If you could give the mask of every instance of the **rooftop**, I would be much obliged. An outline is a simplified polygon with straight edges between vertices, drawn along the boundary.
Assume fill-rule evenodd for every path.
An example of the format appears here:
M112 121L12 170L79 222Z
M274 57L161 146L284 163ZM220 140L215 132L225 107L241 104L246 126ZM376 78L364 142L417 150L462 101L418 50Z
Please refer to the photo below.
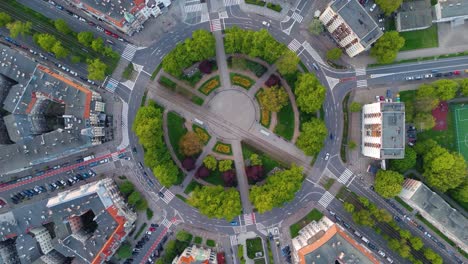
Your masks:
M330 7L337 13L339 14L352 30L359 38L362 45L366 48L370 45L383 34L377 24L357 0L336 0L331 3Z
M385 102L381 102L382 122L382 142L381 155L382 159L389 158L404 158L405 139L405 108L403 103L391 102L389 103Z
M134 14L141 9L145 7L145 0L89 0L74 0L74 2L78 3L85 6L87 10L99 16L104 15L109 19L116 25L122 26L126 16L129 17L129 14Z
M397 15L396 22L398 31L407 31L426 28L431 26L433 18L432 15L432 7L429 0L416 0L414 1L407 1L403 2L401 6Z
M436 15L437 20L438 19L453 18L460 17L464 17L468 15L468 0L439 0L437 5L434 6L434 10Z

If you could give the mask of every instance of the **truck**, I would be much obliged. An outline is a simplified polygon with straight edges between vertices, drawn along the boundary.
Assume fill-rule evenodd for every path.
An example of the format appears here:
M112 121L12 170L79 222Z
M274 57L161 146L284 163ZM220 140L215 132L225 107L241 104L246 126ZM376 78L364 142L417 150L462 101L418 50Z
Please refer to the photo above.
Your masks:
M83 161L85 161L85 162L93 159L96 157L94 155L90 155L85 157L84 156Z

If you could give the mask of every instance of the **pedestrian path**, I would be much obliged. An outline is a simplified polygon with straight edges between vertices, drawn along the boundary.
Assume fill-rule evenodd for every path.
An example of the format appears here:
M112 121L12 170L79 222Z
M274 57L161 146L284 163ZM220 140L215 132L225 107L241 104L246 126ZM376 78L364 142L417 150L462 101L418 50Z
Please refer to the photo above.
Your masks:
M237 235L230 235L230 240L231 246L235 246L239 244L238 243Z
M247 214L244 214L243 216L245 225L247 226L250 225L255 224L255 213L251 213Z
M160 198L166 203L169 204L170 202L174 197L175 196L170 190L166 190L164 193L164 197Z
M109 78L105 87L106 90L112 93L114 93L119 83L118 81L112 78Z
M235 5L239 5L240 4L240 0L224 0L224 3L226 7Z
M325 208L329 207L328 206L334 198L334 196L330 193L327 191L326 191L323 196L319 199L318 203L324 207Z
M127 44L127 45L124 50L122 54L122 58L126 59L131 62L138 48L135 46L131 44Z
M296 39L294 39L288 44L288 48L294 52L298 52L296 51L299 50L302 46L300 42Z
M339 179L338 177L338 182L339 182L343 184L345 184L353 174L351 170L347 169L340 175Z
M221 20L219 19L212 19L210 22L210 28L211 32L218 31L222 30Z

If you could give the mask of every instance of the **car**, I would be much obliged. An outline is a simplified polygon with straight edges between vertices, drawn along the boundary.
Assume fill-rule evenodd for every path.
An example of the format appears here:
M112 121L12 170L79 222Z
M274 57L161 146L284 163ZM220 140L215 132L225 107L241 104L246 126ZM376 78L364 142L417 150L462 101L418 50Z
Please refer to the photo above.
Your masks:
M75 183L72 179L68 179L67 182L69 186L71 186Z
M368 247L373 250L377 250L377 248L374 244L370 243L368 243Z
M161 192L161 190L159 193L158 191L158 195L160 198L164 198L164 196L165 198L164 193Z
M393 260L389 257L386 258L386 259L389 263L393 263Z
M376 7L376 6L375 2L370 8L369 11L372 12L373 12Z
M394 216L395 221L400 222L401 222L401 218L397 216Z
M330 215L335 216L337 214L335 212L331 211L329 211Z
M101 32L104 32L104 28L100 27L101 26L96 26L96 29Z
M112 34L112 32L111 32L106 29L104 29L105 34L111 36Z
M96 26L96 24L91 21L86 22L88 23L88 25L92 26Z
M376 95L375 98L377 102L380 102L380 96Z
M426 79L431 78L434 76L431 74L425 74L424 77Z
M422 76L418 75L419 76L415 76L415 80L421 80L422 78Z
M457 70L452 73L455 75L459 75L462 73L458 70Z
M156 229L157 228L151 227L150 226L149 231L154 232Z
M75 72L71 70L70 69L70 74L76 77L77 76L79 75Z
M72 16L73 16L74 13L69 10L65 10L66 13Z
M109 161L106 157L105 159L99 161L99 164L103 164L108 162Z
M95 85L95 82L89 79L87 79L87 82L93 85Z
M384 18L379 18L378 21L379 22L381 23L384 22Z
M57 4L56 7L58 10L62 10L65 8L61 5Z
M122 42L126 41L122 38L120 37L119 37L118 40Z
M385 27L380 27L381 31L385 31Z
M422 231L425 231L425 228L421 225L417 225L417 228Z
M150 226L155 228L159 227L159 225L155 223L151 223L151 225Z
M442 76L448 77L453 75L455 73L451 72L447 72L442 74L444 75Z
M407 81L415 80L414 79L414 77L412 76L408 76L404 79Z
M262 24L267 27L270 27L270 23L266 21L262 21Z
M116 34L111 32L111 36L115 38L116 38L120 37Z
M343 225L348 229L352 228L351 227L348 223L344 222L343 221Z
M146 233L147 235L151 235L152 233L152 231L147 231Z
M329 159L330 155L329 153L326 153L326 155L324 159L327 161Z
M235 221L231 221L230 224L232 226L237 226L240 224L238 222L234 220Z
M436 244L443 249L446 249L445 245L443 243L439 242Z
M388 98L392 98L393 96L392 91L389 89L387 89L386 94L387 99Z
M443 76L443 74L441 73L440 73L433 74L435 75L433 76L438 78Z
M380 256L385 257L386 255L383 251L379 250L378 253Z
M78 20L82 22L87 22L87 20L82 17L78 17Z
M383 101L381 102L385 101L385 97L384 96L381 96L379 97L380 101Z
M127 160L131 160L131 158L130 157L126 157L123 159Z
M75 14L71 15L75 18L79 19L79 16Z
M432 237L430 233L426 232L424 232L424 235L430 238Z
M338 216L336 214L334 215L335 219L339 222L342 222L342 219Z

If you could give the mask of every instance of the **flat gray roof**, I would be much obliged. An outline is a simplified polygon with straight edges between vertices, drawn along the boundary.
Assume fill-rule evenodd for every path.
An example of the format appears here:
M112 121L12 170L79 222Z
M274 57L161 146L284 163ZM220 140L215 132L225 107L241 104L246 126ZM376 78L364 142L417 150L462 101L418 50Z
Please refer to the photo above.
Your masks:
M381 155L382 159L389 158L404 158L405 139L405 108L403 103L399 103L393 102L390 103L384 102L381 103L382 121L382 142Z
M407 1L403 2L400 8L396 19L397 29L400 31L408 31L418 29L426 28L431 26L433 20L431 3L427 0L417 0L415 1Z
M439 1L439 2L441 9L441 14L442 18L459 17L468 15L468 0L447 0L443 2Z

